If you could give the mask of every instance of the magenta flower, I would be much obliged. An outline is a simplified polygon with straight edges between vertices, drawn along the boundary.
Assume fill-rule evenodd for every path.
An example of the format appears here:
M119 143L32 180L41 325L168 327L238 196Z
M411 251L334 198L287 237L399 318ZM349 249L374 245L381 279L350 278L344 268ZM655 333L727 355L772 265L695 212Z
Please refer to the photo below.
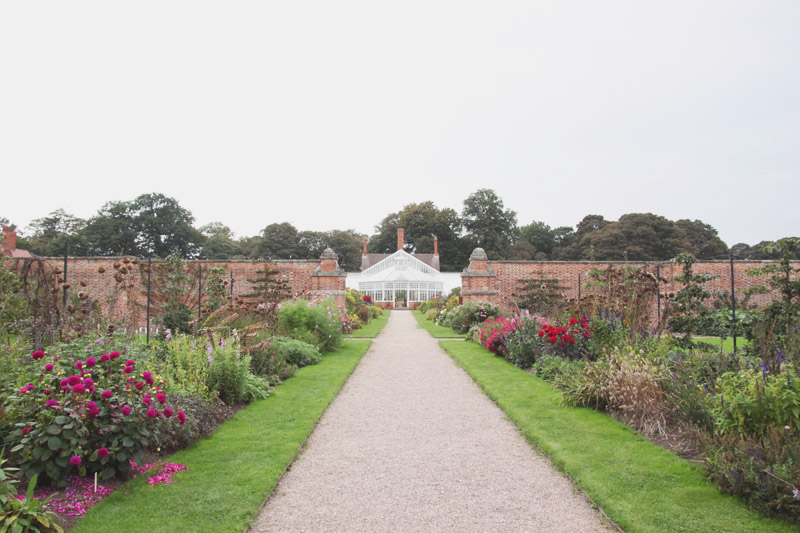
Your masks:
M80 376L69 376L71 377L67 378L67 383L72 386L77 385L75 384L81 383L82 380Z
M112 351L109 355L110 359L115 359L119 357L120 356L119 352L115 351Z
M128 416L131 412L131 408L128 406L123 406L121 410L121 412L124 416Z
M105 362L110 360L110 358L108 354L102 354L100 357L100 362Z
M126 360L126 365L131 366L131 367L135 365L135 361L128 359L130 360Z
M142 375L144 381L151 385L152 385L154 381L150 372L149 371L145 371Z
M104 399L110 399L113 395L113 393L109 390L105 390L102 394L101 392L101 397Z
M42 359L44 356L44 352L41 350L35 350L31 355L32 359L35 360Z
M45 403L46 407L51 408L58 407L58 403L56 399L51 398Z
M159 403L163 405L164 404L166 403L166 395L163 393L160 392L156 394L156 398Z
M131 366L126 366L123 371L123 374L129 374L133 372L133 367Z
M97 406L96 402L92 401L88 401L90 402L87 402L86 407L89 409L96 408Z
M82 369L83 365L83 362L81 361L77 361L75 364L75 368L80 369Z
M87 367L92 367L96 365L97 361L93 357L89 357L88 359L87 357L86 363L85 363Z
M87 410L87 416L90 418L95 418L100 415L100 411L99 409L95 407L96 408L91 408Z
M144 383L142 382L137 382L133 385L136 389L141 391L144 387Z
M154 418L157 416L157 412L155 408L151 408L147 410L146 413L149 418Z
M76 455L77 456L72 456L69 461L71 465L76 466L80 465L82 461L81 457Z
M93 379L90 378L86 378L83 380L83 384L87 387L91 387L95 384L94 383Z
M101 448L97 450L97 454L100 459L107 457L109 454L109 450L105 447L101 447Z
M172 417L173 411L171 408L167 407L168 408L165 408L163 412L165 417L168 418Z
M181 410L180 409L177 413L179 424L184 424L186 420L186 416L184 412Z
M47 363L44 368L45 368L45 371L51 371L54 369L54 365L51 363Z
M78 384L74 385L72 388L72 392L76 394L86 393L86 386L81 383Z
M34 428L31 426L27 426L22 428L22 435L24 436Z
M151 405L152 401L150 397L148 396L144 396L142 400L145 405L149 407Z

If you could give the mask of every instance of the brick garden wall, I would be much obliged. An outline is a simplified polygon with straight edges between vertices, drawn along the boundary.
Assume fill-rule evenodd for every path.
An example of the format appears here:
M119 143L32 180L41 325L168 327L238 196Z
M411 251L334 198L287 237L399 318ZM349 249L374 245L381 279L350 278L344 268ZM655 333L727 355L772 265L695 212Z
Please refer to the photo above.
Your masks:
M565 297L577 301L579 296L579 274L582 286L582 294L587 295L585 283L589 281L588 272L594 269L606 270L611 264L618 268L623 266L644 267L655 275L657 268L657 263L630 262L571 262L549 261L490 261L480 254L473 254L469 266L462 274L462 296L464 300L487 301L499 305L507 311L512 311L525 279L558 279ZM729 261L706 261L693 264L693 272L697 274L710 274L717 277L705 285L708 291L724 291L730 294L731 272ZM738 302L742 301L744 289L767 284L768 276L750 277L745 271L774 261L735 261L733 274ZM661 280L671 280L682 273L682 265L675 263L658 263L658 268ZM750 303L761 306L778 297L777 293L752 296ZM680 290L680 283L669 281L662 285L661 293ZM791 263L795 269L800 267L800 261Z
M133 258L68 258L66 268L66 282L69 286L67 294L70 300L83 292L90 301L98 302L103 310L104 315L125 321L136 327L143 327L146 321L147 285L147 263ZM274 278L286 282L295 294L329 295L339 304L344 305L346 274L340 269L335 255L317 260L275 260L268 263L270 269L278 271ZM235 297L251 293L253 284L247 280L259 277L257 272L264 269L265 262L244 261L186 261L186 270L194 282L191 299L197 306L198 282L198 272L202 269L203 287L212 267L221 267L225 269L224 280L228 281L227 292ZM63 279L64 258L42 258L47 266ZM151 305L151 318L158 315L157 306ZM153 275L159 262L153 261ZM22 266L22 259L17 262L17 270ZM152 284L154 294L156 284Z

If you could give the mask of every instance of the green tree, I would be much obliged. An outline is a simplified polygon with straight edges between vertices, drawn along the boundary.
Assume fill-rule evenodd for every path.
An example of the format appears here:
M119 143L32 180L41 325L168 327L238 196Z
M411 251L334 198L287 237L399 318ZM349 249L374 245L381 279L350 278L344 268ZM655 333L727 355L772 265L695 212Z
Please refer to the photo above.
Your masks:
M199 228L200 233L203 235L204 239L199 255L200 259L227 260L242 256L242 250L240 244L234 239L234 235L230 228L219 222L212 222Z
M518 232L519 240L515 246L527 243L532 247L532 250L525 248L532 255L531 259L544 260L550 258L556 244L556 240L554 231L550 226L543 222L539 221L532 221L531 223L520 228Z
M704 259L717 259L726 257L729 251L727 245L719 238L717 230L710 225L698 220L681 219L675 222L675 224L684 237L691 245L690 251L696 257Z
M0 337L10 334L16 334L21 332L17 322L27 315L27 301L24 294L22 281L15 271L10 269L4 256L0 253Z
M26 239L27 248L32 254L47 257L63 256L65 243L68 243L68 254L77 256L85 255L87 248L85 241L82 235L82 231L86 224L85 220L78 218L62 209L51 212L48 216L33 220L28 227L28 232L32 234Z
M516 213L512 210L504 208L503 202L492 189L480 189L465 199L462 213L463 227L474 239L474 244L484 249L490 259L503 259L508 257L510 246L514 243L517 226Z
M88 223L83 234L92 252L98 255L126 255L166 257L174 253L183 258L196 258L204 236L192 226L194 219L190 211L182 207L175 199L156 193L142 194L130 202L108 202Z
M579 244L584 258L600 260L619 260L644 261L669 260L692 247L674 223L663 217L648 213L632 213L621 216L619 221L606 224L601 228L591 232L580 239ZM586 257L592 249L596 257Z
M294 226L288 222L274 223L267 226L261 231L261 240L258 246L259 257L267 259L297 259L303 257L303 249L300 243L298 230Z

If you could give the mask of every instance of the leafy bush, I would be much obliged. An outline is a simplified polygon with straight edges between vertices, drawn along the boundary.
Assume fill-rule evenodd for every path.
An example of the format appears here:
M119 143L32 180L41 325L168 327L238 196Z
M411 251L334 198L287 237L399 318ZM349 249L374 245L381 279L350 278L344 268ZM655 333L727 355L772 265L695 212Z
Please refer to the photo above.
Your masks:
M791 363L774 366L762 361L759 368L746 368L736 372L728 372L721 376L716 382L712 381L703 386L706 393L706 399L717 430L721 433L733 432L743 436L764 434L768 429L786 426L800 428L800 382Z
M772 427L759 436L742 436L736 433L713 433L705 435L702 444L706 461L705 466L710 476L724 491L739 495L754 507L763 511L777 513L788 516L795 520L800 520L800 435L800 431L796 426Z
M248 372L245 383L244 390L242 396L244 402L249 403L259 400L268 398L271 393L270 380L267 378L256 376Z
M46 508L47 502L54 497L55 493L43 499L33 497L38 476L34 475L29 482L25 497L21 500L15 497L9 499L4 504L2 508L5 512L0 516L0 520L3 524L3 531L24 532L37 532L54 530L60 533L64 530L55 522L56 514Z
M233 414L234 410L217 398L210 401L200 396L169 394L168 399L170 404L176 409L182 410L186 415L186 423L181 425L170 424L168 420L160 419L160 429L157 440L151 445L151 449L158 449L161 453L171 452L185 448L195 441L210 433Z
M666 425L665 415L668 411L667 396L662 385L666 378L666 372L663 366L659 365L637 353L630 353L614 350L596 362L587 364L583 371L562 381L561 385L566 399L577 405L589 406L600 409L606 408L619 411L630 426L646 434L663 433Z
M487 318L497 318L500 314L500 307L487 303L477 303L468 301L463 304L450 310L445 309L440 313L438 324L443 326L452 328L456 333L465 334L469 330L472 325L483 323Z
M14 428L6 438L27 478L42 473L58 484L66 475L76 470L81 476L101 471L104 479L129 470L129 458L141 458L141 451L158 439L158 417L170 418L181 425L185 420L185 413L167 407L163 380L149 372L136 370L137 362L116 351L102 354L99 346L94 343L86 347L81 361L70 357L68 348L60 358L58 346L49 355L37 350L31 356L36 377L19 390L9 391L6 398L6 416L15 421Z
M223 341L208 356L209 362L207 384L210 391L215 391L222 401L229 405L245 402L245 388L250 370L250 356L239 353L238 343L234 342L227 344Z
M283 335L315 344L323 352L333 351L341 345L343 333L342 326L342 321L339 315L339 311L329 299L321 302L308 301L299 299L295 301L283 304L278 312L277 330Z
M159 370L167 382L170 390L181 394L202 396L210 401L217 393L209 389L208 382L209 353L214 351L210 348L208 339L203 337L195 338L188 336L174 336L164 343L161 348Z
M270 341L270 346L274 351L277 356L283 358L287 363L298 367L302 367L319 363L320 359L320 352L314 345L291 338L276 336Z
M505 344L507 336L513 332L516 326L516 319L494 318L489 318L476 328L478 342L495 355L503 356L507 353ZM476 327L472 325L471 330Z
M537 357L531 368L533 374L541 379L552 382L558 386L561 383L569 380L578 374L586 367L587 363L585 360L573 360L547 354L543 354Z
M250 351L251 361L251 370L254 375L267 379L270 384L276 384L293 376L298 367L287 362L285 353L279 355L273 346L271 346L272 338L259 344Z
M542 356L545 353L546 347L538 333L540 330L538 320L530 318L523 318L518 320L514 331L506 337L505 344L506 352L505 357L508 361L517 366L524 369L531 368Z

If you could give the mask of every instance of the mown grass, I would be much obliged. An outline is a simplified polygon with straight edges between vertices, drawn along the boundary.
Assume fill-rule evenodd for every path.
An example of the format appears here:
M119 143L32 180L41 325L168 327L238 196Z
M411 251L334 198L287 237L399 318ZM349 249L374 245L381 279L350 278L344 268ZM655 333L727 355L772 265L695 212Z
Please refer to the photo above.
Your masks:
M734 350L732 337L725 338L724 340L719 337L694 337L695 342L702 342L716 346L720 346L720 342L722 345L722 350L727 353L732 353ZM737 351L741 350L750 343L745 337L737 337L736 341L737 347L736 346Z
M705 479L700 469L675 455L652 444L626 426L599 412L586 408L576 408L560 405L560 393L547 383L495 356L473 342L439 341L442 347L506 413L517 425L527 439L547 454L558 468L567 473L612 520L627 532L657 532L680 531L703 532L753 532L796 531L793 526L780 520L763 517L732 496L725 495Z
M432 320L428 320L424 314L417 310L413 310L412 312L421 328L426 330L435 338L443 339L452 338L464 338L464 334L458 334L450 328L437 325Z
M375 338L378 334L386 325L389 319L390 310L384 310L382 315L375 318L361 328L352 332L351 336L355 338Z
M372 341L351 340L334 353L324 356L318 365L301 368L294 377L277 387L270 398L253 403L218 428L211 436L170 457L170 461L187 465L189 470L178 474L176 484L150 486L144 476L135 479L113 493L89 512L74 528L74 533L119 531L220 532L241 532L248 526L326 409L370 345Z

